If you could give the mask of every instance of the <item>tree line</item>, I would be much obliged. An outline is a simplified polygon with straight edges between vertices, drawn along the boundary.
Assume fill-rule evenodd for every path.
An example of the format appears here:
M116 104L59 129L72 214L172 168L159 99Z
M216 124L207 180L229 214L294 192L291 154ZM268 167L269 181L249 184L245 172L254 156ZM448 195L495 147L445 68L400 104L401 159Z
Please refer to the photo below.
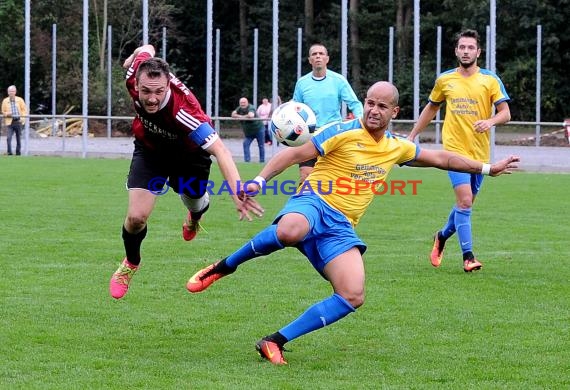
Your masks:
M544 0L497 0L496 69L512 99L511 110L513 121L535 121L536 43L536 25L542 25L542 78L541 121L558 122L569 116L570 79L568 73L570 58L570 3L566 1ZM395 30L394 82L400 91L401 119L413 119L413 0L348 0L349 15L348 56L348 78L358 96L363 97L369 85L388 76L389 27ZM81 114L82 94L82 2L74 0L45 0L31 4L31 66L30 105L33 114L42 105L51 107L51 57L52 25L57 24L57 111ZM258 97L271 96L272 54L272 1L239 0L235 1L215 1L213 7L214 29L220 29L220 116L229 115L241 96L253 97L253 30L259 31ZM124 88L122 62L142 41L142 6L140 0L89 0L89 114L105 115L107 111L107 25L112 26L113 115L132 115L131 104ZM163 26L167 32L167 59L175 72L193 91L204 105L206 94L206 1L149 0L149 41L161 53ZM297 29L303 30L303 74L310 70L306 57L309 45L315 41L327 45L331 59L328 67L340 72L341 48L341 1L288 0L279 2L279 94L284 101L291 98L297 75ZM453 50L455 33L467 27L479 30L484 50L486 27L489 23L489 2L439 1L421 1L420 84L420 103L424 106L436 75L436 26L442 27L442 70L456 66ZM0 4L0 49L3 54L0 64L0 89L15 84L22 93L24 86L24 2L20 0L3 0ZM479 64L485 66L483 51Z

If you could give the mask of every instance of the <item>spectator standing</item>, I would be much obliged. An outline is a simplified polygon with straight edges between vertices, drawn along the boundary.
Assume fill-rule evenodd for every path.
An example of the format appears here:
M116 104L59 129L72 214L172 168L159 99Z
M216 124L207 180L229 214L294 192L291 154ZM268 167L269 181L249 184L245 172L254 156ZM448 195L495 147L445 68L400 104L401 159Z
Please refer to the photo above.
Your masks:
M231 118L239 118L244 120L240 121L244 135L243 148L245 162L251 162L250 146L254 139L257 141L259 150L259 162L263 164L265 160L264 137L264 127L262 121L258 120L251 120L258 117L254 106L250 104L247 98L243 97L240 98L238 107L231 113Z
M258 117L264 119L263 123L265 130L264 136L265 138L265 144L272 145L272 137L269 131L269 120L271 116L272 112L272 106L267 98L263 98L262 103L257 109L257 113Z
M25 122L25 118L28 114L28 109L24 100L20 97L16 95L17 89L13 84L7 88L8 96L2 101L2 111L7 131L7 155L13 155L12 148L12 138L14 134L16 137L16 155L21 155L21 130Z

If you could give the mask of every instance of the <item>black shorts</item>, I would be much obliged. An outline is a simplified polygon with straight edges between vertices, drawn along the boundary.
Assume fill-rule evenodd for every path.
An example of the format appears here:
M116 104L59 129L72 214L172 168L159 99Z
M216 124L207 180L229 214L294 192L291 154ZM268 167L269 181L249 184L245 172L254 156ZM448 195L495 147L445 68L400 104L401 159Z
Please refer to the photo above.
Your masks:
M149 190L159 195L163 194L171 189L179 194L184 193L191 198L198 199L206 192L212 160L209 153L201 149L192 152L184 151L155 152L145 148L136 140L127 181L127 189L139 188Z
M315 159L312 159L299 163L299 167L314 167L316 163L317 159L318 158L313 158Z

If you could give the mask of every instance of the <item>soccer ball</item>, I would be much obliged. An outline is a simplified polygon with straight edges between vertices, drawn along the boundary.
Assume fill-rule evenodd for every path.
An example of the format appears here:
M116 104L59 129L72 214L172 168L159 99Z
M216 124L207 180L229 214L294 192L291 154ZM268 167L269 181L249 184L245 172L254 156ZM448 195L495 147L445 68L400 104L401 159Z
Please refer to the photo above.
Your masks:
M293 101L289 101L276 108L272 115L269 127L271 132L280 143L289 146L299 146L306 143L312 136L316 128L316 116L310 107L302 103Z

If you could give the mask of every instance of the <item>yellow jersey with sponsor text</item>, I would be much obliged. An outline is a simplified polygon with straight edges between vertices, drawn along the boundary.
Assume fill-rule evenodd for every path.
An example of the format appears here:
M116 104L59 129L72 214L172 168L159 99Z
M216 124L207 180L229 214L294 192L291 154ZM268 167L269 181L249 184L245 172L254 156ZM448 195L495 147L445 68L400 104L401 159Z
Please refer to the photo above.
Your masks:
M500 103L510 99L500 78L494 73L486 69L478 68L478 71L469 77L463 77L456 68L442 73L437 79L429 97L429 101L434 104L439 105L446 103L445 115L442 133L442 138L444 149L454 152L481 162L489 162L490 156L490 132L477 133L474 129L474 123L479 120L489 119L493 115L492 108Z
M386 186L390 185L386 179L394 164L402 165L413 161L419 152L419 147L403 138L397 137L387 130L381 140L376 141L362 125L360 118L344 122L334 123L319 130L311 140L320 154L313 170L304 183L299 186L298 192L312 191L322 198L327 204L343 213L355 227L375 196L385 193Z

